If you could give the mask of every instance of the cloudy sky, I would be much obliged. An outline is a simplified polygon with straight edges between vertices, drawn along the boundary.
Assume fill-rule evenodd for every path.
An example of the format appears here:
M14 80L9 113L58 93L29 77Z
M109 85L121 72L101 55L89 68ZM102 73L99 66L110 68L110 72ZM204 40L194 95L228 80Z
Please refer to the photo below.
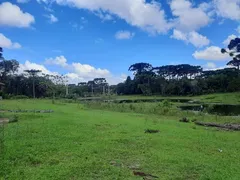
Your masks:
M220 67L224 67L229 57L220 53L220 48L225 47L231 39L240 36L240 0L119 0L8 0L10 1L0 0L0 46L4 48L4 57L7 59L16 59L21 63L20 68L20 72L26 69L41 69L44 73L55 74L64 74L68 76L71 83L76 83L82 81L86 81L98 77L106 77L111 84L115 84L122 81L130 74L127 70L130 65L137 62L148 62L155 66L170 64L188 63L195 65L200 65L207 69L215 69Z

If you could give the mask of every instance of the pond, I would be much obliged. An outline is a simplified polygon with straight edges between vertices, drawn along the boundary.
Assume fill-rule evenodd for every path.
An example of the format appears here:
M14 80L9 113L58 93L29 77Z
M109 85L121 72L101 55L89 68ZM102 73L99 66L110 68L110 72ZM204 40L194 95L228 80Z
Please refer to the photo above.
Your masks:
M181 110L188 111L203 111L211 114L215 114L223 116L239 116L240 114L240 104L236 105L228 104L204 104L200 105L188 105L178 106Z
M165 100L169 101L170 102L187 103L200 103L196 101L194 101L191 99L171 99L163 98L161 99L121 99L111 100L95 99L85 99L82 101L100 101L104 102L121 103L142 103L161 102Z

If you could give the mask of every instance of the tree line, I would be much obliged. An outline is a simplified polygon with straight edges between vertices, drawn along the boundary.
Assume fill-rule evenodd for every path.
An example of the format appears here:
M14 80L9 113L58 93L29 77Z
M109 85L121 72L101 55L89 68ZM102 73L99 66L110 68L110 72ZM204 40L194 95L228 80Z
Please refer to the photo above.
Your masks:
M222 49L221 52L224 53L228 53L233 59L226 64L233 67L216 70L212 70L204 71L201 66L195 66L187 64L171 65L167 65L158 67L154 67L149 63L137 63L130 66L128 70L133 72L134 78L132 80L130 76L128 76L125 82L118 84L115 88L117 94L140 94L149 95L153 94L170 95L197 95L210 93L227 92L231 92L240 91L240 38L236 38L231 41L227 49Z
M19 62L16 60L8 60L3 57L3 50L0 46L0 96L3 96L4 98L8 98L16 96L23 97L23 96L36 98L51 97L53 98L58 97L65 97L72 98L82 96L94 96L102 94L110 94L110 87L105 78L95 78L87 82L79 82L77 85L73 84L69 84L66 76L61 75L45 74L41 72L41 70L36 69L32 69L26 70L21 74L18 73L19 67Z
M130 66L128 70L134 73L132 79L129 75L124 82L116 85L109 85L105 78L95 78L87 82L80 82L77 84L68 84L67 77L60 75L55 75L43 74L40 70L32 69L27 70L22 74L18 74L19 62L13 59L7 61L3 56L3 50L0 46L0 96L4 96L6 98L13 96L41 97L66 97L70 98L77 97L96 96L110 94L126 95L135 94L139 94L150 95L154 94L165 95L196 95L221 92L231 92L240 91L240 38L236 38L230 42L227 49L222 49L221 53L228 53L232 60L226 64L234 67L224 69L204 71L201 66L194 66L189 64L169 65L154 67L149 63L136 63Z

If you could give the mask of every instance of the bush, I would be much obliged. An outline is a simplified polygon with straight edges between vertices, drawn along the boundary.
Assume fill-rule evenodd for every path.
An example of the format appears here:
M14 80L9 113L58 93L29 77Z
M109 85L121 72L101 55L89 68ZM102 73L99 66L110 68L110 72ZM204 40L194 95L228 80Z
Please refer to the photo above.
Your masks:
M10 118L9 123L11 123L18 122L19 118L17 115L14 115L14 116Z

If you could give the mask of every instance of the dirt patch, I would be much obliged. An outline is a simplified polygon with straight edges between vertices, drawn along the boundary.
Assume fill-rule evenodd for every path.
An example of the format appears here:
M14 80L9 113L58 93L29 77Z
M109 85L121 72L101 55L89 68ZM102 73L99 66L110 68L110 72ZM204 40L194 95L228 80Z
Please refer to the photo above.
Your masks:
M160 131L159 130L147 129L146 128L145 133L159 133Z
M0 124L5 124L9 123L9 119L7 118L0 118Z
M229 130L240 131L240 124L219 124L215 123L203 122L195 122L196 126L197 125L208 127L217 127L217 128Z
M151 174L147 174L143 172L137 171L133 171L133 173L135 176L139 176L143 177L144 180L148 180L158 178L160 177L152 175Z

